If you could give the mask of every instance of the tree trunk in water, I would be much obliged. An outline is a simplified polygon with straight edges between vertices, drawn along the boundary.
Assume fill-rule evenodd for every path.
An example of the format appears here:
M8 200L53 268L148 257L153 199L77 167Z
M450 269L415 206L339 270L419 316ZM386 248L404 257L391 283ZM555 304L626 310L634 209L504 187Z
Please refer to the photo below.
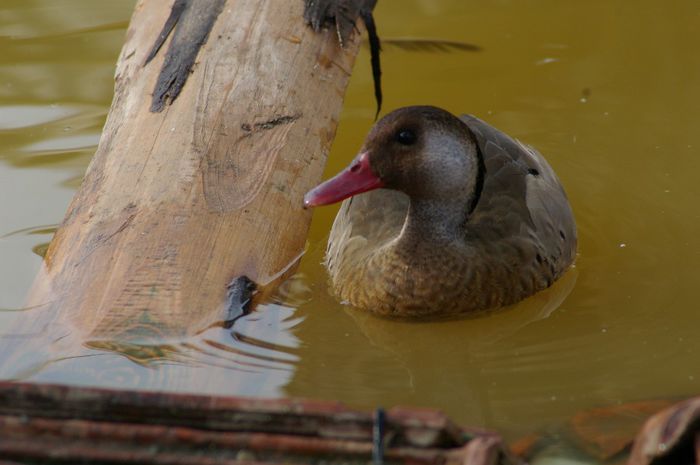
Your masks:
M152 97L171 36L149 63L145 63L171 11L169 3L141 0L136 7L117 66L115 95L99 145L83 182L51 244L28 303L27 318L15 329L16 341L2 343L6 361L0 371L2 378L29 378L49 359L74 356L79 348L90 347L124 353L121 343L146 344L185 338L226 319L227 284L243 274L261 286L270 285L293 269L303 253L311 213L302 209L302 195L319 181L337 126L343 98L360 41L357 33L341 48L332 29L317 34L304 24L302 1L229 0L223 3L178 98L158 112L151 112ZM193 9L218 2L193 2Z

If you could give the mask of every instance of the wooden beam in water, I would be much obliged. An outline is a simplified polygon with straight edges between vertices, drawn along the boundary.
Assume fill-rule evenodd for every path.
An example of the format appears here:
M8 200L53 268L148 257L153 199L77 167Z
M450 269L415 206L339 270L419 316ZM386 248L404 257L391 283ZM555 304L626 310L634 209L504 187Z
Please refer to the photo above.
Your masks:
M271 400L165 394L0 382L0 457L22 463L154 464L317 463L323 462L367 464L372 456L374 463L398 464L493 465L517 465L522 463L509 452L498 435L484 430L467 430L458 427L443 414L430 409L392 408L381 416L350 409L336 402L307 401L287 399Z
M46 359L46 344L33 337L55 340L66 333L77 346L88 340L144 341L185 337L226 318L227 284L242 274L264 287L290 272L303 254L311 213L302 209L302 195L319 181L336 129L346 88L360 41L359 34L351 34L341 49L334 30L315 32L305 24L303 1L216 0L187 2L175 0L175 7L188 3L172 25L163 26L171 15L171 3L141 0L136 6L117 65L114 98L100 142L82 184L50 246L28 301L27 319L15 330L17 341L3 340L3 356L11 359L0 370L2 377L15 377L21 360L28 368ZM165 60L171 60L170 51L187 44L187 33L200 32L202 16L211 22L195 60L177 99L166 92L161 109L153 94ZM182 24L188 8L203 8Z

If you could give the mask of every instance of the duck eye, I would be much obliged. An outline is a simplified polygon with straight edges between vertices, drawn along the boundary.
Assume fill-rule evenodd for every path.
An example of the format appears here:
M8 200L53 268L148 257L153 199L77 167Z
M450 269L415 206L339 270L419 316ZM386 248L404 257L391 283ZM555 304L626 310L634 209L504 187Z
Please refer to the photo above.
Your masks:
M403 145L412 145L416 140L416 136L414 132L410 130L406 129L402 129L396 133L396 141Z

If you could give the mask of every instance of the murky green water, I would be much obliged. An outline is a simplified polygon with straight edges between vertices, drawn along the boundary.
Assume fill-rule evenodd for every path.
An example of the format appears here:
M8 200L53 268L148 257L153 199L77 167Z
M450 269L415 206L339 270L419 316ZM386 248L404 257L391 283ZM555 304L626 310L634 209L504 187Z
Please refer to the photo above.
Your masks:
M503 0L380 0L376 15L382 37L442 38L478 44L482 52L407 51L387 44L383 55L385 110L411 104L431 104L477 115L544 152L565 185L578 220L580 247L576 268L553 288L510 309L482 318L447 323L411 324L378 320L340 306L328 293L321 259L335 208L317 209L299 276L284 286L285 298L242 321L239 337L197 368L204 375L217 364L237 383L202 386L203 391L216 393L282 395L337 399L362 407L399 404L440 407L461 423L495 427L511 436L556 425L580 409L644 398L691 395L700 392L697 273L700 256L697 173L700 169L700 65L700 4L690 0L664 5L654 1L522 2ZM0 334L4 336L22 312L23 299L40 264L39 254L62 216L92 155L111 99L113 67L133 4L131 0L104 2L85 0L4 1L0 7L0 309ZM367 50L363 50L356 66L327 173L335 173L352 158L373 121L374 110ZM61 379L62 361L25 375L29 379L121 386L133 384L122 378ZM139 366L119 355L124 365Z

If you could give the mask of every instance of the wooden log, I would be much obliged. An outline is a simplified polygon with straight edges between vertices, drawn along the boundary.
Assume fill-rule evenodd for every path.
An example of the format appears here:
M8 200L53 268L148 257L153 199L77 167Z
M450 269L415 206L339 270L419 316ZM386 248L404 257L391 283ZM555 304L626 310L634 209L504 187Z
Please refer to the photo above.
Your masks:
M427 409L391 408L381 420L367 412L352 410L336 402L306 401L287 399L269 400L165 394L0 382L0 456L25 463L191 464L284 463L311 463L326 462L366 464L372 456L375 463L398 464L425 464L516 465L522 463L511 455L498 435L487 431L470 431L459 428L440 412Z
M47 346L31 336L55 340L67 334L72 345L103 339L142 343L184 338L225 318L227 286L236 276L245 275L262 286L269 285L291 271L303 253L311 213L302 209L302 195L319 181L338 123L344 94L359 45L359 34L352 35L342 49L333 30L313 31L303 20L303 1L227 0L216 18L179 97L159 112L151 112L151 99L171 37L146 65L147 58L170 14L170 3L141 0L136 6L117 65L115 95L98 148L82 184L48 250L43 266L29 299L27 317L15 331L18 341L4 340L3 356L17 355L0 369L0 375L12 378L30 376L20 370L33 369L48 357L39 350ZM191 2L200 8L220 1Z

